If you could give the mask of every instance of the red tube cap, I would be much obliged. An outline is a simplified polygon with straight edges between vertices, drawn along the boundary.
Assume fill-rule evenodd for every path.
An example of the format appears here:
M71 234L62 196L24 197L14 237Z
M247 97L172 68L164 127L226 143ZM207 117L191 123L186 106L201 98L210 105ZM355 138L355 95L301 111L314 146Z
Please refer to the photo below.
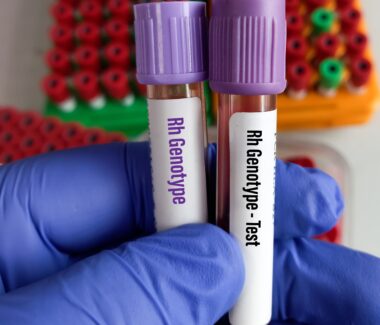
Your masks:
M81 70L89 70L94 72L98 72L100 70L101 64L100 57L98 49L93 46L89 45L83 45L79 47L78 47L74 55L74 59L76 63Z
M306 0L306 5L309 12L311 12L318 8L326 6L329 0Z
M75 18L74 10L73 5L68 2L64 2L62 1L54 4L51 8L51 14L54 19L60 24L63 25L74 26L76 21Z
M122 100L128 96L131 92L127 76L124 70L120 68L110 68L103 74L102 79L104 87L111 98L118 100Z
M50 38L57 48L60 48L64 50L70 51L75 47L74 38L74 33L72 28L64 25L56 25L51 28L50 33Z
M301 2L300 0L287 0L286 3L286 9L287 13L291 13L298 12L300 8Z
M287 27L288 37L291 36L295 36L302 35L303 31L305 27L304 20L303 16L296 12L293 12L287 15Z
M124 43L128 43L129 39L129 30L128 26L122 19L118 18L114 18L109 20L105 26L105 30L107 35L111 41L115 41Z
M83 139L83 145L86 145L103 144L107 143L107 136L105 132L103 130L99 129L88 129L86 133L84 134Z
M100 95L101 91L97 74L93 72L89 71L82 71L77 73L74 77L74 86L80 97L84 100L88 102L94 99Z
M350 82L354 87L358 87L359 88L365 86L369 82L371 75L373 67L371 62L367 59L363 57L359 58L357 58L353 59L350 65L350 69L351 75Z
M100 2L96 0L85 0L80 3L79 7L79 11L84 21L88 21L97 24L101 24L103 20L103 8Z
M64 77L57 75L53 74L48 76L43 80L42 85L43 90L48 97L55 103L59 104L70 98L71 96L69 89L66 83L66 79Z
M302 60L306 58L308 51L308 46L306 38L302 36L292 36L288 38L286 48L287 57L287 61L289 62L297 60Z
M346 34L351 33L357 31L362 16L361 12L358 9L351 7L347 9L346 9L341 12L341 28L342 32Z
M354 5L354 0L336 0L337 8L340 11L348 9Z
M348 56L352 57L356 57L361 56L363 55L367 47L368 43L368 38L365 34L358 32L353 32L347 35L347 45L346 43L347 52Z
M82 141L85 131L84 127L78 123L66 123L63 128L62 131L61 137L64 142L71 148L80 146L82 143Z
M40 133L42 137L47 138L49 139L58 137L61 132L63 127L62 122L58 119L54 117L48 117L44 119L43 120L39 129L40 129Z
M338 50L340 45L340 41L338 36L330 33L325 33L318 37L315 44L316 44L316 56L319 61L321 61L327 58L332 58L336 56Z
M309 63L305 61L296 61L291 63L287 68L287 72L288 88L295 91L299 91L308 89L311 80L312 74L312 70Z
M113 18L114 17L120 18L127 22L132 22L133 15L132 12L132 6L129 0L109 0L107 6L108 10Z
M17 124L18 127L22 133L30 132L34 132L39 129L40 125L41 125L43 120L41 116L41 115L36 112L31 111L29 112L22 113L19 120Z
M128 68L130 61L129 49L127 45L120 42L112 42L106 47L105 52L105 57L110 67L118 67L124 69Z
M51 50L46 54L46 57L45 59L48 66L54 73L59 74L65 76L69 76L72 71L72 66L69 53L67 51L60 49L56 48Z
M77 27L76 31L76 35L79 40L82 44L91 45L97 47L101 45L101 32L100 27L95 24L91 22L83 22Z

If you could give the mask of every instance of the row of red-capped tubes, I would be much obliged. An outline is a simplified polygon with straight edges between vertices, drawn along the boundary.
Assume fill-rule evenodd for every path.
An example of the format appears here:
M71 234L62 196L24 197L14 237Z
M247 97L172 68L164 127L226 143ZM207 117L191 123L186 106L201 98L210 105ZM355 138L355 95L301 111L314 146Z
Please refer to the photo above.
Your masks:
M60 24L68 26L75 26L77 23L82 21L89 22L99 25L103 24L109 17L117 17L130 24L130 26L133 22L133 5L131 1L127 0L109 0L105 1L97 0L86 0L77 2L69 1L59 1L51 6L51 14L56 21Z
M131 67L131 57L130 48L125 44L118 42L111 42L105 47L104 51L101 51L95 47L90 45L84 45L77 48L73 54L63 49L55 48L48 51L45 57L46 63L52 72L58 74L65 76L71 76L75 70L87 70L99 73L103 69L108 67L115 68L120 68L128 71Z
M87 129L77 123L64 123L53 117L44 118L39 114L33 111L27 112L20 112L13 108L0 108L0 163L7 163L39 154L48 152L97 144L103 144L115 142L126 142L126 137L120 133L108 133L100 129Z
M61 104L78 94L79 98L87 102L90 102L104 93L108 95L111 98L117 100L122 100L133 93L132 92L130 85L133 81L138 88L139 95L146 96L146 87L129 78L123 69L117 68L111 68L103 72L101 76L91 71L80 71L75 74L73 78L73 92L70 88L66 78L62 76L55 74L48 75L43 81L42 86L45 93L54 103Z

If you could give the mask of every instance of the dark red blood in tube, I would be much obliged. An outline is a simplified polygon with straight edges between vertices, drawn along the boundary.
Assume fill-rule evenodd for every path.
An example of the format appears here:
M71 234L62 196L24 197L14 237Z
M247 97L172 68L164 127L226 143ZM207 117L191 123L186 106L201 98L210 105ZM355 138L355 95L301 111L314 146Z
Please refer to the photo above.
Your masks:
M287 15L287 25L288 37L291 36L303 35L302 34L303 32L305 27L304 20L303 16L297 13L291 13Z
M107 6L109 12L112 17L117 17L122 19L127 22L131 22L132 20L132 6L130 1L128 0L109 0Z
M311 12L318 8L323 7L330 1L328 0L306 0L306 6L309 12Z
M56 21L57 22L62 25L74 26L75 22L75 17L73 5L68 2L64 2L62 1L54 4L51 8L51 14Z
M70 55L67 51L57 48L50 50L46 55L46 62L48 66L54 73L63 75L64 76L68 76L72 71L72 66L71 62Z
M302 36L292 36L288 38L286 48L287 46L287 61L290 62L292 61L305 59L308 51L308 46L306 38Z
M109 66L122 68L124 69L128 68L130 60L129 51L129 49L127 45L120 42L112 42L106 47L105 52L105 56L106 60L109 65Z
M316 50L316 56L319 61L321 61L327 58L332 58L336 56L338 50L340 45L340 41L338 36L333 34L327 33L320 35L317 39L315 44Z
M126 73L123 69L117 68L110 68L103 74L102 79L103 84L106 91L110 97L118 100L122 100L128 96L131 92L128 79Z
M113 18L115 19L110 19L105 26L105 30L107 35L111 41L115 41L119 42L128 43L129 37L129 28L127 24L122 19L118 18Z
M89 71L82 71L77 73L74 77L74 86L78 94L82 99L86 101L90 101L94 99L100 95L101 94L101 90L100 88L98 75L96 73Z
M103 20L103 8L100 2L95 0L86 0L81 2L79 6L79 10L80 14L84 21L87 21L92 22L96 24L101 24Z
M57 48L60 48L67 51L71 51L75 46L74 37L74 32L72 28L68 26L60 25L56 25L51 28L50 33L50 37L52 41Z
M42 137L50 139L53 138L59 137L59 134L61 134L63 126L61 121L58 119L54 117L46 117L42 122L40 126L40 133Z
M316 168L316 164L313 159L307 156L301 156L297 157L294 157L286 160L289 162L295 164L296 164L305 168Z
M92 71L97 72L100 70L101 64L99 52L99 50L93 46L89 45L83 45L79 47L78 47L74 55L74 59L76 63L81 70L88 70Z
M361 12L358 9L351 7L341 12L341 28L342 32L346 34L351 33L357 31L362 16Z
M300 0L286 0L286 9L287 13L293 12L297 12L300 8L301 2Z
M100 46L102 41L101 38L101 32L100 27L93 23L89 22L84 22L79 25L78 26L76 30L76 36L81 43L84 44L88 45L92 45L96 47Z
M26 112L22 114L17 124L18 128L19 128L20 132L24 133L29 132L33 132L39 129L39 128L42 123L43 119L39 113L30 111L31 112Z
M83 145L106 144L104 143L107 143L107 136L105 132L103 130L99 129L90 129L86 131L83 137Z
M368 37L364 34L360 32L354 32L347 35L347 41L346 45L347 51L348 56L353 57L362 56L366 50L367 49L368 41Z
M367 59L362 57L363 58L357 58L353 59L350 65L351 78L350 79L351 84L355 87L362 87L366 85L369 81L373 67L371 62Z
M71 97L70 91L66 82L65 78L61 76L52 74L46 77L45 78L42 83L42 87L45 93L53 102L58 104L63 103L63 102Z
M83 126L78 123L65 123L63 127L61 137L64 142L71 148L74 143L76 147L80 141L80 143L81 143L85 130Z
M306 60L301 61L295 61L287 66L287 70L288 88L296 91L307 90L309 86L311 80L312 74L312 70L309 64Z

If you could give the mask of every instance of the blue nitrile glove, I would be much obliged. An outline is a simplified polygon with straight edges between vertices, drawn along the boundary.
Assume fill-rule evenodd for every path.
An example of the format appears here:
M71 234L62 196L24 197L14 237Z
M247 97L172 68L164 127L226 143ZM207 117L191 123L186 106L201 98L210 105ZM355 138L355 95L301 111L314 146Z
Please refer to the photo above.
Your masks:
M234 241L229 235L210 225L187 226L147 237L141 237L154 232L148 144L115 144L52 154L23 161L0 168L0 292L0 324L211 324L232 306L241 290L244 274L241 256ZM348 318L341 311L351 312L349 321L373 324L374 317L376 286L363 285L364 278L371 276L374 284L377 272L373 271L376 259L356 253L345 253L356 257L354 262L330 254L344 249L310 240L292 238L326 231L335 223L342 207L341 197L335 183L331 179L316 171L309 171L279 162L277 169L276 233L277 240L275 263L274 316L278 319L288 319L325 324L346 322ZM307 251L305 243L309 243L309 248L328 247L326 258L314 259L314 250ZM312 286L323 280L320 292ZM350 296L345 295L353 285L356 291ZM368 303L363 304L356 300L358 295ZM296 307L299 298L302 305L302 310ZM343 303L336 309L339 297ZM311 300L315 289L315 301ZM319 317L310 320L318 312ZM314 278L309 278L309 269Z

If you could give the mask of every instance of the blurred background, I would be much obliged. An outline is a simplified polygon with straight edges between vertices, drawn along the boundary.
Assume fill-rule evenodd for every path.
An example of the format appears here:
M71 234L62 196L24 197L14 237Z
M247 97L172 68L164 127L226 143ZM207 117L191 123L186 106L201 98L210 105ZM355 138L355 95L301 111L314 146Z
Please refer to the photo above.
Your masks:
M132 0L0 0L0 160L4 163L45 152L91 144L147 139L146 131L148 126L144 87L135 81ZM344 244L380 256L380 223L379 206L380 114L378 110L379 86L377 81L380 69L380 25L377 21L380 3L373 0L287 0L288 37L287 58L288 90L279 99L279 134L278 153L281 158L308 167L318 167L332 175L340 184L345 194L347 205L341 224L320 239ZM213 94L206 88L208 103L207 118L209 126L210 141L216 141L215 128L217 119Z

